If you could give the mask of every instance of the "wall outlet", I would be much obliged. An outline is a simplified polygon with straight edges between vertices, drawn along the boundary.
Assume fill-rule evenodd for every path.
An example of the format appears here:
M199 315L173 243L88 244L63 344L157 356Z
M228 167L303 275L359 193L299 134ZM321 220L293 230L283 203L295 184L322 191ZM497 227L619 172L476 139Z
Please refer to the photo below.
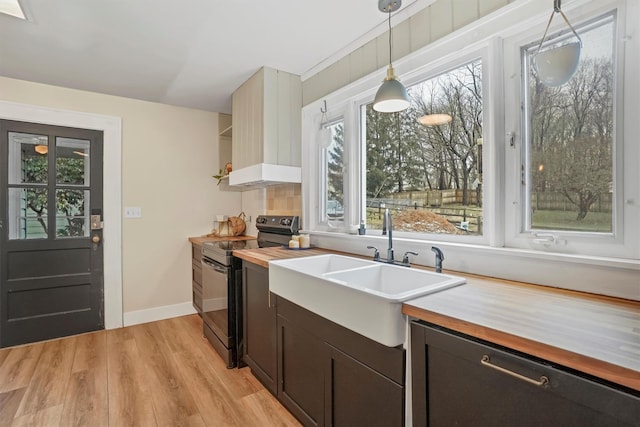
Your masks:
M125 207L124 210L124 217L127 218L141 218L142 214L141 207Z

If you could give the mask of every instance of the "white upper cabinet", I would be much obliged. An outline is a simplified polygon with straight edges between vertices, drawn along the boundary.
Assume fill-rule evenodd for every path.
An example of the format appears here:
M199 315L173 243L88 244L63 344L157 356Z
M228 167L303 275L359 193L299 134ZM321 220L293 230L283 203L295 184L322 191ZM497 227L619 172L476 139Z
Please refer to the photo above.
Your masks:
M232 150L233 168L237 170L263 163L299 167L301 163L301 115L302 99L301 80L299 76L267 67L263 67L235 91L232 98L232 116L233 138Z

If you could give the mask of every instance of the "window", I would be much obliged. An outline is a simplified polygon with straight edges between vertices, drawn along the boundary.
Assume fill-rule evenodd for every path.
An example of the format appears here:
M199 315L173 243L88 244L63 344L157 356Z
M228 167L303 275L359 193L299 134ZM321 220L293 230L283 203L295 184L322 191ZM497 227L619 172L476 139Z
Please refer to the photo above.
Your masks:
M56 210L54 226L56 238L77 237L89 237L89 149L90 141L70 138L55 137L55 150L50 154L49 136L15 132L9 132L9 186L8 190L9 238L13 240L38 239L47 239L50 233L49 207L55 205ZM50 157L54 157L55 165L55 183L50 182Z
M625 87L632 87L629 73L632 68L628 44L622 43L625 25L627 31L632 18L626 19L620 8L596 13L583 13L583 19L573 24L583 41L579 64L576 72L567 83L556 87L544 85L537 76L535 59L540 39L514 40L518 50L521 71L520 96L513 99L522 105L522 112L507 118L507 127L512 121L517 135L513 150L507 150L507 168L512 161L519 169L507 174L506 205L507 221L517 218L505 227L505 246L563 253L638 259L637 229L637 208L634 203L637 184L623 184L638 181L633 133L637 133L637 125L638 101ZM550 35L548 46L560 46L575 39L564 25L562 31ZM507 113L517 111L515 102L507 107Z
M305 108L305 129L315 137L324 129L331 135L322 149L310 143L303 161L305 217L311 230L338 232L323 236L327 241L364 246L347 238L346 233L354 234L363 219L373 244L377 244L385 208L392 212L395 236L409 249L421 248L425 241L468 244L472 251L528 258L530 271L537 270L533 263L545 252L568 255L562 262L591 263L596 256L622 263L640 258L640 232L638 187L640 155L636 137L640 132L637 76L640 62L636 35L640 14L638 2L620 0L599 2L578 0L566 10L584 45L576 74L565 84L554 88L542 84L536 73L535 58L550 8L533 1L504 10L504 14L484 18L393 64L411 98L410 108L401 113L385 114L375 112L371 105L380 81L380 73L362 78ZM574 37L562 19L555 19L542 50L570 42ZM341 119L318 126L323 105ZM429 125L425 116L447 114L451 120ZM529 272L522 269L511 275L520 279ZM475 261L467 257L462 264L468 269ZM483 37L469 41L472 33Z
M322 169L324 189L322 200L324 204L323 219L332 227L341 227L344 222L344 165L344 121L338 121L332 123L323 125L324 132L322 136L325 147L322 153Z
M407 110L399 113L387 114L374 111L371 103L361 108L366 162L365 190L366 222L369 229L380 229L385 208L394 213L394 227L396 231L429 234L482 235L483 212L482 199L482 62L475 60L407 88L412 103Z
M609 15L579 29L583 43L579 65L575 74L565 85L550 87L541 82L536 72L535 58L538 48L537 44L523 49L524 68L525 112L526 166L524 223L526 232L548 230L570 232L613 233L616 184L614 177L615 127L616 117L614 107L616 94L615 79L615 23L613 15ZM555 47L575 38L570 33L558 36L549 43Z

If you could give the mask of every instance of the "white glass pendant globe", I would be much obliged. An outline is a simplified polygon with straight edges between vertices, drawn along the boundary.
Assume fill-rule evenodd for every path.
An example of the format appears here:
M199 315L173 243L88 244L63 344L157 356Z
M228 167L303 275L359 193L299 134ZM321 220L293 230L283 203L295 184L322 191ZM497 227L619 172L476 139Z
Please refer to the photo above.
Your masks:
M554 87L560 86L568 82L573 76L577 70L580 60L580 56L581 46L580 42L574 42L546 50L537 54L534 59L536 68L540 81L547 86Z

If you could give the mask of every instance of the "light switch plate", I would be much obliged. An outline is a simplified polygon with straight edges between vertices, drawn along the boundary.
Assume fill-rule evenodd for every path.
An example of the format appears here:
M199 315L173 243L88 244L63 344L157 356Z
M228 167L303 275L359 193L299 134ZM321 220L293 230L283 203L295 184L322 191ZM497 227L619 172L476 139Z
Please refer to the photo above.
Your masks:
M124 210L124 217L127 218L141 218L142 214L141 207L125 207Z

